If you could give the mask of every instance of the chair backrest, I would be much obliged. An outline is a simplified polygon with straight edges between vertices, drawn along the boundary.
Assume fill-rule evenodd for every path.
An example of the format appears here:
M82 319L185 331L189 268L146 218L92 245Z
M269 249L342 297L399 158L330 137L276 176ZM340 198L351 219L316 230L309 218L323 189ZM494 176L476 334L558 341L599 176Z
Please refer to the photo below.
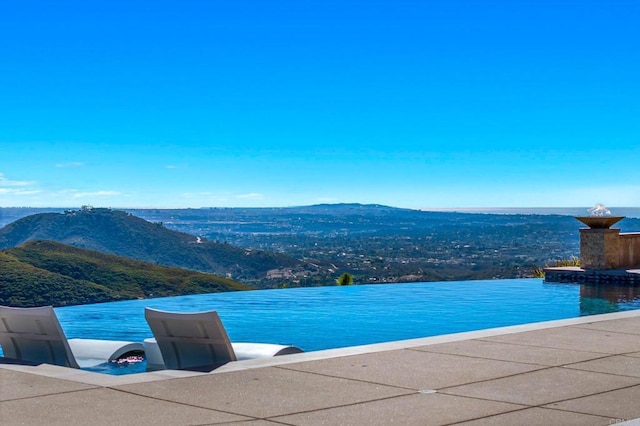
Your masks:
M28 308L19 308L0 306L0 341L5 357L36 364L45 363L74 368L79 368L55 313L51 306Z
M189 313L165 312L145 307L145 317L156 340L167 369L211 370L230 361L235 361L236 357L225 329L216 311Z

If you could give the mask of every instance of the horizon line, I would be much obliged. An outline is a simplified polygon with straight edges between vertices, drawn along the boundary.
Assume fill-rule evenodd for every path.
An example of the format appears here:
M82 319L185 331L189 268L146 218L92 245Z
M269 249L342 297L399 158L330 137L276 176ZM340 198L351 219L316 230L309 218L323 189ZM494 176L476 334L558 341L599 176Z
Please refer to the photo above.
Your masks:
M99 206L87 204L76 206L0 206L0 209L81 209L84 207L114 209L121 209L148 210L152 209L161 210L178 210L227 209L278 209L295 208L319 206L341 206L348 205L375 206L422 211L441 211L464 210L476 210L476 211L489 210L553 209L588 209L592 207L584 206L474 206L442 207L403 207L377 203L342 202L344 203L321 203L280 206L201 206L197 207L189 206L172 206L168 207L152 206ZM640 206L612 206L607 209L638 209Z

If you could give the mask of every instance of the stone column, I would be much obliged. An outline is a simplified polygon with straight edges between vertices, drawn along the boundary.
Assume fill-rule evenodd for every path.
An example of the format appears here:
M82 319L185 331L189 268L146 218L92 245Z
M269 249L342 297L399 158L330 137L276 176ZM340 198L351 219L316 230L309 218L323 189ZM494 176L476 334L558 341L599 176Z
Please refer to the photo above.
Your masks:
M600 229L580 228L580 265L582 269L616 269L619 265L619 248L620 244L619 239L620 229Z

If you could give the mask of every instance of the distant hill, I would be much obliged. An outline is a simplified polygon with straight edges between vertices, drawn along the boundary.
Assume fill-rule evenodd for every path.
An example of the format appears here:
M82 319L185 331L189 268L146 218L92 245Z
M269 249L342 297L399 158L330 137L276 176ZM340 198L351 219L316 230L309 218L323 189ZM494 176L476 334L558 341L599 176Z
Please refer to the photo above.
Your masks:
M101 208L85 208L78 210L68 210L62 213L42 213L25 217L7 225L0 230L0 249L18 246L28 241L41 240L50 240L77 247L130 258L157 264L216 274L261 287L269 271L279 270L304 271L315 273L319 268L285 255L266 251L240 248L224 243L214 242L188 234L168 229L161 222L152 223L126 212Z
M48 305L60 306L121 300L240 290L248 290L248 287L228 279L209 274L175 268L164 267L130 259L74 247L50 241L31 241L20 246L0 251L0 304L18 307L26 307Z
M351 273L356 284L492 279L530 277L535 268L579 256L579 230L582 225L570 215L555 214L555 209L534 209L532 214L499 214L411 210L373 204L356 204L352 203L272 208L129 209L126 213L103 209L57 210L20 208L0 209L0 222L8 225L0 231L0 247L15 246L29 239L54 239L80 247L90 248L161 264L214 273L260 288L335 285L335 280L344 272ZM639 232L640 221L633 209L628 209L629 217L618 223L622 232Z

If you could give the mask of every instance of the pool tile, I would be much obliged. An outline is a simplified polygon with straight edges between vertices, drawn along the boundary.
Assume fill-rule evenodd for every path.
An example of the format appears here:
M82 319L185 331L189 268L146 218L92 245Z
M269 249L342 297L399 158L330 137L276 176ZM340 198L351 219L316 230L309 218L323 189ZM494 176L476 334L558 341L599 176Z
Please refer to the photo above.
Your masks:
M409 394L414 392L408 390L303 372L271 367L225 373L217 373L196 377L122 386L116 388L124 391L156 398L250 416L263 418L339 406Z
M610 424L610 418L585 414L556 410L541 408L528 408L528 409L511 412L498 415L456 424L456 426L502 426L525 425L537 425L588 426L601 426Z
M640 358L628 356L610 356L605 358L584 362L577 363L567 366L567 368L573 368L583 370L635 377L640 377Z
M345 426L376 425L386 426L392 424L407 426L415 425L419 426L440 425L521 409L520 405L476 399L457 397L435 393L433 394L414 394L377 401L367 402L348 406L327 409L274 418L274 420L293 425L309 426L320 425L341 425Z
M543 367L533 365L428 352L412 350L397 350L355 356L288 365L279 368L292 369L337 377L341 377L393 386L398 386L415 390L432 389L458 385L536 370Z
M600 353L586 352L572 350L541 347L536 347L499 342L479 340L468 340L463 341L432 345L414 348L413 349L422 351L444 353L506 361L526 363L548 366L555 366L589 360L604 356Z
M0 402L3 426L18 425L37 425L44 424L48 426L63 425L76 425L107 426L133 424L143 426L214 424L248 419L247 417L138 396L106 388L101 388L82 391L44 396L10 401Z
M559 402L548 405L551 408L567 410L608 417L613 420L610 424L624 420L640 418L640 386L634 386L624 389L616 390L596 395Z
M640 378L635 378L557 367L553 367L543 370L535 371L513 376L483 382L444 389L440 391L448 394L481 398L527 405L539 405L586 396L640 384Z
M0 401L4 401L60 393L65 393L94 388L94 386L84 384L66 380L53 378L40 375L32 374L0 368Z
M571 326L502 335L484 338L481 340L544 347L611 354L634 352L640 351L640 339L632 338L627 334L609 331L589 329Z

